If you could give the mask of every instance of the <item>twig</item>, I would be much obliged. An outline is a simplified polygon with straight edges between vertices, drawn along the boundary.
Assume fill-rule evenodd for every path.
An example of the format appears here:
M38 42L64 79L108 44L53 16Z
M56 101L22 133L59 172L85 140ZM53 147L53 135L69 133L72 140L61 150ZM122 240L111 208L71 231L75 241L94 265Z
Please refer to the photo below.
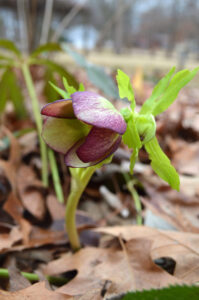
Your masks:
M60 286L66 284L68 281L68 279L63 277L59 277L49 276L47 274L46 278L49 282L49 283L53 284L57 286ZM31 282L35 282L40 280L39 276L38 275L34 273L21 272L19 273ZM9 273L8 269L2 268L0 268L0 278L9 279Z
M44 18L42 26L41 36L40 41L40 45L47 43L49 32L51 22L52 14L53 4L53 0L47 0L45 6Z
M57 42L60 37L62 34L64 30L69 24L73 19L80 11L84 6L84 5L77 3L65 17L63 18L51 39L52 42Z

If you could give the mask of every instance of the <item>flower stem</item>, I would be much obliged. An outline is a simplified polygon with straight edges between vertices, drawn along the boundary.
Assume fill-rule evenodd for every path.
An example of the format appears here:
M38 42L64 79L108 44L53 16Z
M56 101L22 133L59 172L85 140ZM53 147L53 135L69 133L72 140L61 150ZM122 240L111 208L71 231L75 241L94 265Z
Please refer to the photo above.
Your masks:
M34 117L36 124L39 138L40 148L41 157L42 163L42 181L45 186L48 186L48 168L47 153L47 149L46 145L42 139L41 136L42 124L42 120L40 115L40 111L39 104L34 86L31 74L29 68L29 67L26 63L22 63L22 70L23 74L26 84L32 103L32 105Z
M71 172L72 176L71 183L71 187L69 196L67 200L66 207L66 212L65 216L66 228L69 240L70 243L73 250L76 251L80 249L81 247L79 237L76 226L76 222L75 217L77 206L79 202L80 198L86 187L91 177L95 171L97 167L87 167L89 168L81 169L77 168L76 171L76 176L74 176L74 168Z
M137 225L142 225L142 218L141 214L142 210L141 202L138 194L135 188L134 187L134 182L131 178L128 173L123 173L124 179L125 177L127 187L132 196L133 200L134 198L134 203L137 214L136 217L136 221Z
M54 184L55 192L57 196L57 198L60 203L64 203L64 198L63 191L61 185L58 169L56 162L54 151L48 148L48 156L50 164L53 180Z
M63 193L60 181L60 179L56 162L54 154L54 153L50 148L47 152L47 147L45 143L41 137L42 125L42 120L40 112L39 102L37 97L29 67L27 63L23 63L22 68L23 75L25 80L30 97L31 98L34 117L36 123L39 139L42 164L42 181L44 185L44 186L48 186L48 157L49 155L49 159L52 175L54 186L57 198L62 204L64 201Z
M46 277L49 282L50 283L55 285L60 286L68 282L68 279L63 277L46 276ZM37 274L24 272L20 272L21 274L22 275L31 282L35 282L40 280L39 276ZM8 269L2 268L0 268L0 278L9 279L9 273Z

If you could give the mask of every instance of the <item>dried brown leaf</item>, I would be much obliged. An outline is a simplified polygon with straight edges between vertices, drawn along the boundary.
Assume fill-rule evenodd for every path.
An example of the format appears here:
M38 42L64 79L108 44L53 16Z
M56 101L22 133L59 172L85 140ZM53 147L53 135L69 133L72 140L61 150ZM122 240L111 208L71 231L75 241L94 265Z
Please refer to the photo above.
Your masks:
M196 250L199 249L199 238L198 234L172 231L166 231L158 230L144 226L118 226L114 227L99 228L94 231L105 233L112 235L116 237L122 236L126 241L134 241L134 239L141 239L146 238L152 242L152 246L150 252L151 258L154 260L161 257L171 257L176 261L176 265L174 275L178 278L192 284L198 281L199 271L199 251ZM144 247L139 251L144 253Z
M23 165L19 168L17 178L17 185L20 197L24 207L34 216L40 220L42 220L45 214L46 210L44 197L43 192L44 192L44 188L41 182L36 178L36 174L35 173L30 166L27 166Z
M2 253L6 252L6 251L11 249L13 245L21 240L22 240L22 234L18 227L16 226L14 227L13 227L9 233L0 234L0 253Z
M45 282L39 282L27 288L14 292L0 291L0 299L3 300L36 300L34 299L41 300L47 300L45 299L52 300L73 300L73 298L69 296L65 295L63 295L54 291L48 290L45 286Z
M100 289L102 290L106 282L109 281L110 285L107 290L108 294L118 294L135 288L134 280L136 277L136 289L142 289L152 287L166 286L170 284L180 283L181 281L155 265L150 256L151 241L144 239L136 239L126 244L126 251L117 250L112 248L105 249L88 247L74 254L67 254L57 260L50 262L43 270L45 274L53 275L72 270L77 270L78 272L77 276L67 284L58 289L59 292L68 294L72 296L84 295L90 291Z

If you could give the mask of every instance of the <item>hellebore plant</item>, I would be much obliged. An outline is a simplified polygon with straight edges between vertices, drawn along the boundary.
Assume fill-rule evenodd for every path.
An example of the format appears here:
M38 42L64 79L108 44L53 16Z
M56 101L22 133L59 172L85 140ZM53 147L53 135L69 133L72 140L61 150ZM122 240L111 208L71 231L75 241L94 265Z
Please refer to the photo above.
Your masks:
M150 98L143 104L139 113L135 111L136 104L132 87L128 76L118 69L117 80L120 98L127 98L131 103L129 107L123 108L119 113L107 99L93 92L84 91L83 84L78 91L68 85L64 78L65 91L51 84L65 99L50 103L43 107L41 113L46 116L43 127L42 136L45 142L54 150L63 154L66 165L70 167L70 171L72 176L71 183L71 189L66 206L66 227L70 243L73 249L76 250L80 248L80 242L75 223L75 214L78 203L81 196L95 170L104 164L110 162L112 158L112 154L117 150L122 140L132 151L130 162L130 171L133 175L133 170L140 148L144 146L149 155L153 170L174 189L179 190L180 183L178 174L168 158L161 149L155 136L156 130L156 125L154 117L167 109L177 97L180 90L183 87L196 75L198 68L192 71L184 70L177 73L171 78L176 68L172 68L169 72L155 87Z
M41 114L48 116L44 123L42 135L46 143L54 150L63 153L66 165L75 169L70 169L72 177L71 192L67 201L66 214L66 225L69 239L73 248L78 249L80 245L75 223L75 212L80 197L92 175L101 162L105 161L107 157L111 156L117 149L121 143L122 135L126 129L126 123L121 115L108 100L92 92L80 91L72 94L71 99L63 100L59 100L52 103L48 104L42 109Z

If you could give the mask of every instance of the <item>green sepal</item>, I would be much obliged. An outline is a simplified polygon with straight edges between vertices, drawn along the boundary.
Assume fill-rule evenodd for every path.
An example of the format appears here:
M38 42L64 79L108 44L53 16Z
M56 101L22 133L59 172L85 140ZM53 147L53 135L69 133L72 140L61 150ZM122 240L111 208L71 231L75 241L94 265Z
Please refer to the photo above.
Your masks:
M179 175L175 169L171 164L169 159L162 150L155 136L154 138L145 144L145 148L149 155L149 159L151 160L151 166L158 176L168 183L172 188L177 190L178 191L179 191L180 183Z
M135 101L133 89L131 84L130 79L127 74L126 74L122 71L119 69L116 71L118 72L116 78L118 84L119 94L121 99L126 98L131 102L131 109L134 110L136 104Z

